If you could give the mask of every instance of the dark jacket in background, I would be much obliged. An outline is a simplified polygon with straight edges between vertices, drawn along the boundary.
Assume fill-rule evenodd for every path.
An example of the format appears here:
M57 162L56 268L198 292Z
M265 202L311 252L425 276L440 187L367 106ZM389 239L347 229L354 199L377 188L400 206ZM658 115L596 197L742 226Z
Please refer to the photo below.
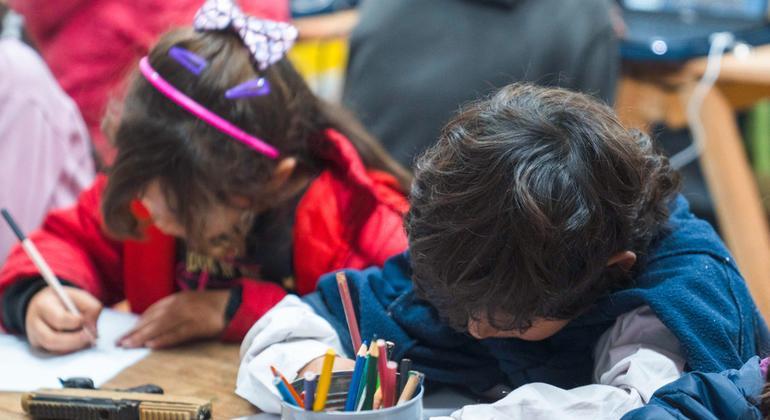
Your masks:
M515 81L529 81L545 85L557 85L591 93L609 102L613 100L619 65L618 45L611 24L606 0L368 0L360 5L360 23L351 36L349 65L343 100L362 120L364 124L401 163L411 165L413 158L437 139L442 127L461 104L487 94Z

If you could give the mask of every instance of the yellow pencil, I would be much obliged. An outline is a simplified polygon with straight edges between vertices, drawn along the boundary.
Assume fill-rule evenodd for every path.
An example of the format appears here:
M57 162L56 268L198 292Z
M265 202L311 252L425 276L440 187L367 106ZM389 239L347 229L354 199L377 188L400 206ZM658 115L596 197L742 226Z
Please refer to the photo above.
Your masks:
M325 355L321 374L319 378L316 390L316 397L312 407L313 411L318 412L323 410L325 406L329 389L330 387L332 377L332 373L335 357L335 353L333 349L328 349Z

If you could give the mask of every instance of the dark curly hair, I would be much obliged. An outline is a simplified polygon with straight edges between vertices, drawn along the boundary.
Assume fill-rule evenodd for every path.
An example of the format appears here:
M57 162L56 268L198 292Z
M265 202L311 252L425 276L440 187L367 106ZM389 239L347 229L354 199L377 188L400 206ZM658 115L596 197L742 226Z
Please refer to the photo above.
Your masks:
M612 109L586 95L562 89L538 87L526 84L511 84L487 99L469 104L447 124L438 142L417 160L406 225L409 236L414 282L418 295L430 302L453 327L465 331L469 319L486 319L497 329L526 331L535 319L571 319L587 309L593 302L612 291L627 286L632 274L616 266L606 266L610 257L627 249L642 257L653 239L666 227L669 203L678 190L680 180L646 134L623 127Z

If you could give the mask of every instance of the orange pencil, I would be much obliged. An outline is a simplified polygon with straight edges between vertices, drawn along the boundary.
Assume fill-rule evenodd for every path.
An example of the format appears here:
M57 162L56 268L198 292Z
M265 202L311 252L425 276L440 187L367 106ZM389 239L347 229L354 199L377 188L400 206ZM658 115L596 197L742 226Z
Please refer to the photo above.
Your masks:
M269 366L274 376L278 378L284 383L294 399L296 400L301 408L305 408L304 405L303 398L301 398L299 394L289 381L273 366Z

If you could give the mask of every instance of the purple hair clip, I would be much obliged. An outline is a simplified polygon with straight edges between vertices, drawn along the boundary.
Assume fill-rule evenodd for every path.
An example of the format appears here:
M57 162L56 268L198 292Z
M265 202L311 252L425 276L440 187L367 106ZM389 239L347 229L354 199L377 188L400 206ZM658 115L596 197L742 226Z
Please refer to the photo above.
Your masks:
M269 82L263 76L258 78L252 79L237 85L229 89L225 93L225 97L228 99L235 99L256 96L263 96L269 94L270 90Z
M173 46L168 50L168 55L189 71L197 76L207 67L207 61L202 57L182 47Z

